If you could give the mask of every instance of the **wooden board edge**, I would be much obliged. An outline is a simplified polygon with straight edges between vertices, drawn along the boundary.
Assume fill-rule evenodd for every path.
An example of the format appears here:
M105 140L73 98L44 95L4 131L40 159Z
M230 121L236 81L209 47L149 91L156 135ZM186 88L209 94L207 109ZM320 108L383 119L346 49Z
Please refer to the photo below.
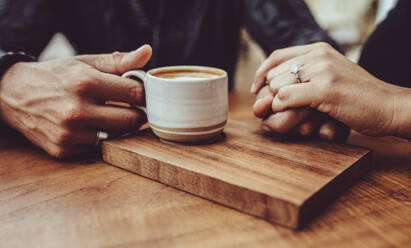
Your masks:
M364 155L348 168L334 178L328 183L320 190L315 193L304 202L299 211L298 218L298 229L304 228L309 222L311 220L322 213L325 209L343 193L370 170L372 166L372 151L368 150Z
M254 216L289 228L297 229L299 225L298 215L299 207L292 203L281 199L277 199L262 193L257 192L225 182L219 179L197 173L184 168L178 168L174 165L123 149L108 142L103 142L102 147L102 154L104 162L139 175L200 197ZM166 175L173 175L172 179ZM113 157L109 154L117 154Z

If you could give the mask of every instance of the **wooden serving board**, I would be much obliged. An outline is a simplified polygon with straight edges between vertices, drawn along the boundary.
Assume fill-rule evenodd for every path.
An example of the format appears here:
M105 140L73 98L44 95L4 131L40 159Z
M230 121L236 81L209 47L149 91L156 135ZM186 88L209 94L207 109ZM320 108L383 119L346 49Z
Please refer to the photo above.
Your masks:
M365 149L348 145L313 141L294 141L279 137L269 137L260 132L257 124L238 121L229 121L225 130L226 137L214 144L188 146L168 143L159 140L147 129L134 137L103 142L102 147L103 159L108 163L143 176L252 215L263 218L270 222L293 228L300 228L312 218L321 212L326 206L370 168L371 164L371 152Z

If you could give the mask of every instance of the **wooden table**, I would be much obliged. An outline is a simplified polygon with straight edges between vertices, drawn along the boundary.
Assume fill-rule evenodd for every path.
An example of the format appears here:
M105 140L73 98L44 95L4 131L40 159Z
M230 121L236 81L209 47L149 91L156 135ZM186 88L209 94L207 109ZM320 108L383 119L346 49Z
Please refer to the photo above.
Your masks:
M85 158L77 161L63 162L54 160L16 134L3 129L0 140L0 247L386 247L411 245L411 143L394 137L372 138L353 133L347 143L363 146L374 150L373 159L374 170L345 193L320 216L301 231L292 231L166 186L106 164L98 158ZM240 120L257 121L252 116L250 108L253 98L244 94L233 94L230 101L230 118Z

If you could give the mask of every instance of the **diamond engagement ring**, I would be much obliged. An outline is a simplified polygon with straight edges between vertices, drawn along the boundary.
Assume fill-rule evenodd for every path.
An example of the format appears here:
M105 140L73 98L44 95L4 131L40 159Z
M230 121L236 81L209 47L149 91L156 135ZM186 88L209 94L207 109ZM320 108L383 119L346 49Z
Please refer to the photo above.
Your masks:
M290 73L294 75L297 81L297 83L302 83L302 82L299 75L300 66L298 65L293 65L291 66L290 67Z
M95 138L94 145L95 147L100 146L98 145L102 142L101 141L107 140L109 135L108 134L108 133L101 131L97 131L96 136L96 140Z

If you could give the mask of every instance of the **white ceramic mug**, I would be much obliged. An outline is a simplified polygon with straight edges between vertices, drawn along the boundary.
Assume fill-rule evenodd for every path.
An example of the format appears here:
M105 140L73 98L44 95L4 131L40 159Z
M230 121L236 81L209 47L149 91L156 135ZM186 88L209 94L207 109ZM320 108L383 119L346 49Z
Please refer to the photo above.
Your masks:
M213 139L221 134L227 121L228 107L228 78L226 72L216 68L201 66L172 66L153 69L147 72L139 70L126 72L122 77L136 77L143 81L145 88L146 106L148 121L152 130L161 139L176 142L201 142ZM161 75L161 73L171 73L185 71L214 74L208 78L181 77L173 78L164 78L156 75Z

